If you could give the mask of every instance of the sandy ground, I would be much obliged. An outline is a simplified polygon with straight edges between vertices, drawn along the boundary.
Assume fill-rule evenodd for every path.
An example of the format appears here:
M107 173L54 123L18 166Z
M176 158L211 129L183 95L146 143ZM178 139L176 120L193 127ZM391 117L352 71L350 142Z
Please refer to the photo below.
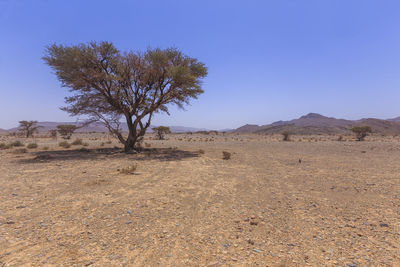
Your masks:
M15 153L16 148L0 151L0 266L275 266L400 266L400 139L391 137L373 137L364 142L346 141L338 142L334 136L295 137L293 142L281 142L279 136L240 136L170 135L163 141L145 139L151 146L141 153L127 155L114 148L117 142L101 146L104 137L84 136L89 147L75 146L68 149L58 147L56 141L49 139L37 139L40 148L30 150L26 153ZM135 174L123 174L121 169L137 164ZM230 160L222 160L222 151L233 153ZM7 137L2 137L2 141L12 141ZM48 150L43 150L43 146L49 146Z

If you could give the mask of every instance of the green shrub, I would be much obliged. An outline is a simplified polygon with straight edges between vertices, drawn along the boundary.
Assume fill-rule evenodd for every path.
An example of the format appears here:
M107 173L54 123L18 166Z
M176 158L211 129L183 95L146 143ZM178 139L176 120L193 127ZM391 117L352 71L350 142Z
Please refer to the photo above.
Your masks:
M38 147L39 146L35 143L29 143L27 146L28 149L34 149Z
M59 143L59 146L65 148L70 148L70 144L66 141L63 141Z

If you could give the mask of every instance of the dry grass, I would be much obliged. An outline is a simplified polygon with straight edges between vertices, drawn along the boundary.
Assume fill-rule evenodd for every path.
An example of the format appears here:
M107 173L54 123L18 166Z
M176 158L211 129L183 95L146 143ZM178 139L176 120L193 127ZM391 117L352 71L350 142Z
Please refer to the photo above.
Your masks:
M70 148L71 145L66 141L63 141L59 143L59 146L65 148Z
M123 168L120 169L120 173L125 174L134 174L137 169L137 164L133 164L127 167Z
M34 149L38 147L39 146L35 143L29 143L27 146L28 149Z

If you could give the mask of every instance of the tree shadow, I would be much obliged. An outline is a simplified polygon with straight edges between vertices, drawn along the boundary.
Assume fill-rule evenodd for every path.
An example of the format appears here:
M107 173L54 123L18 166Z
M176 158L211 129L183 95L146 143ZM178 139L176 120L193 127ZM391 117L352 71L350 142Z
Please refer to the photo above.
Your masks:
M63 150L45 151L40 151L32 153L34 157L32 158L19 160L19 163L43 163L55 161L89 160L104 159L127 159L143 161L147 160L170 161L178 161L187 158L199 157L199 154L195 152L187 151L171 148L150 148L142 149L141 151L132 153L125 153L121 148L100 148L92 149L82 148L80 149Z

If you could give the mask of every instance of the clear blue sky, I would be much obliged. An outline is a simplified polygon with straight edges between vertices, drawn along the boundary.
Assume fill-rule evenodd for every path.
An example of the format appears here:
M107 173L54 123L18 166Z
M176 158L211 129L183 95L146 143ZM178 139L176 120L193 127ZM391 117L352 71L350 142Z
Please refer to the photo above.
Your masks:
M206 63L209 69L209 75L204 81L204 94L184 111L173 109L171 116L157 115L153 124L179 125L217 129L238 127L246 123L265 124L278 120L290 119L312 112L348 119L367 117L387 118L400 116L400 0L276 0L272 1L194 0L125 1L75 0L0 0L0 128L14 127L21 119L47 121L75 121L59 109L67 92L66 88L61 88L55 76L41 59L46 45L54 43L70 45L84 42L106 40L111 41L121 50L143 50L150 46L163 48L174 46Z

